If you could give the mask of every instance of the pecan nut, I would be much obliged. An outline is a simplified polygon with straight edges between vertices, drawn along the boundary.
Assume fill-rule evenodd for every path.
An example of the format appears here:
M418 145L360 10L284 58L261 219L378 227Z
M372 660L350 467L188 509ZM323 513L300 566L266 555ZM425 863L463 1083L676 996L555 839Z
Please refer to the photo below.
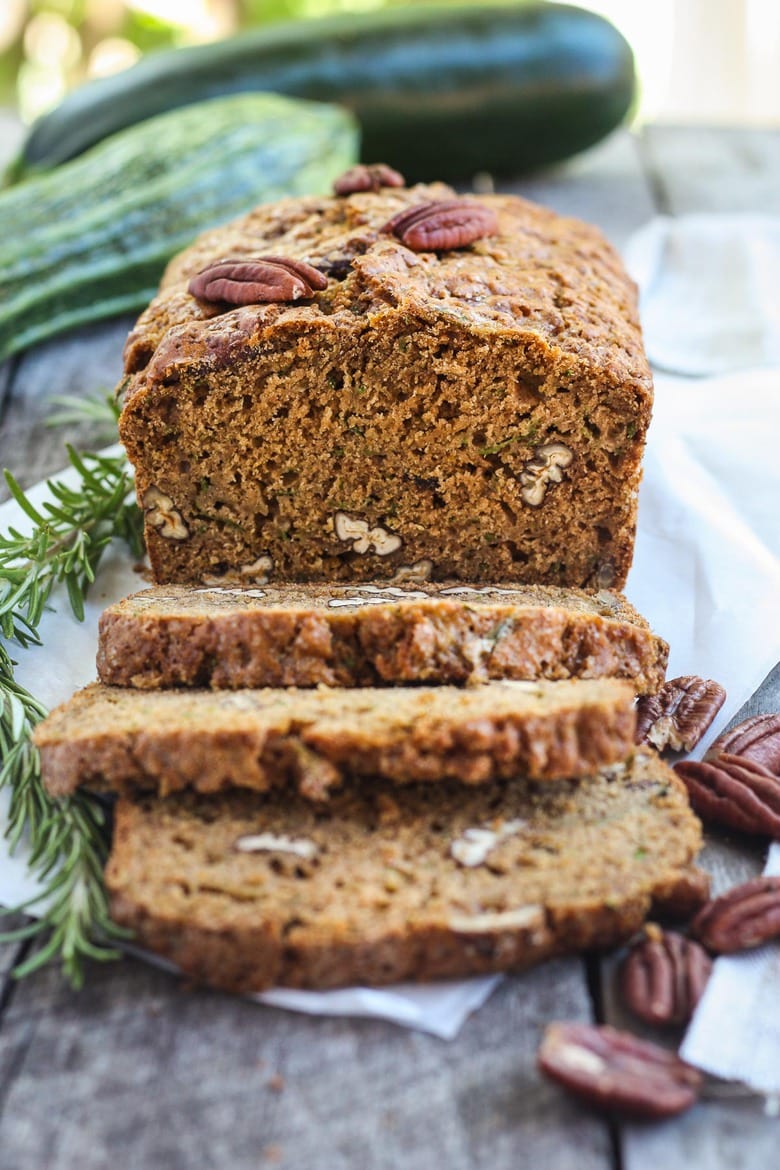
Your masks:
M780 936L780 877L761 877L738 886L703 907L691 923L691 933L712 953L728 954L757 947Z
M403 544L402 538L396 533L377 525L371 528L368 521L351 517L346 512L335 512L333 523L334 532L341 542L352 542L352 551L361 555L371 551L379 556L387 556L397 551Z
M661 750L669 747L676 751L690 751L699 742L720 709L726 697L725 689L717 682L694 676L683 676L667 681L655 695L642 696L638 701L636 709L637 719L636 742L650 744Z
M383 188L403 188L405 184L405 179L399 172L383 163L369 165L358 164L349 169L333 182L333 191L338 196L344 196L354 193L370 191L376 192Z
M520 471L521 497L529 506L538 507L543 503L549 483L562 483L564 469L570 465L573 459L573 452L562 443L554 442L537 447L533 456Z
M324 290L329 282L324 274L305 262L277 256L251 256L247 257L224 258L210 263L190 280L188 290L191 295L201 300L239 305L245 305L274 302L290 302L313 296L314 292Z
M648 927L644 937L632 946L622 965L620 972L620 987L625 1004L635 1016L650 1024L683 1025L689 1021L701 997L711 972L712 962L705 950L697 943L676 932L664 931L657 927Z
M454 199L425 202L403 210L391 218L381 229L381 233L394 235L404 245L414 251L447 251L463 247L498 231L498 222L494 212L481 204L465 199Z
M571 1022L554 1022L547 1027L537 1057L540 1071L595 1107L637 1118L658 1119L679 1113L695 1104L702 1081L701 1074L668 1050L610 1027Z
M685 761L675 765L674 769L686 785L693 808L706 821L725 825L740 831L780 840L780 779L760 764L745 757L725 753L702 761Z
M707 753L705 759L725 753L749 759L769 770L780 778L780 712L767 714L763 714L751 717L723 733L716 739Z
M182 541L189 539L189 530L179 510L175 507L173 499L153 484L146 489L141 501L146 522L150 527L154 528L163 539Z

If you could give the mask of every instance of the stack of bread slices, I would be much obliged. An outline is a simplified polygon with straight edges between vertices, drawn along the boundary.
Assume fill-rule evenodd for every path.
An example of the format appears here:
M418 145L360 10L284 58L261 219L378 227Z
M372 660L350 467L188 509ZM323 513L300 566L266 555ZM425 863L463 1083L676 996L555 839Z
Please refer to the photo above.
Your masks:
M117 794L113 848L106 874L113 915L143 943L198 980L241 993L278 985L319 988L519 969L554 955L617 944L632 934L651 911L689 913L707 893L705 879L693 865L701 834L681 783L653 751L634 747L634 696L655 691L663 680L668 649L619 593L548 586L403 583L267 586L254 589L159 585L109 608L101 618L97 682L54 711L36 730L45 783L52 794L71 793L78 785Z

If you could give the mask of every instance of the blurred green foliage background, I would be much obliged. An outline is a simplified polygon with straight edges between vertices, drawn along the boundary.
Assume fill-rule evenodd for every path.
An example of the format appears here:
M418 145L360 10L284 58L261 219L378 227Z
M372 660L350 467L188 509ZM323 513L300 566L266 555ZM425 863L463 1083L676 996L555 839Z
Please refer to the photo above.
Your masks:
M142 53L153 49L213 41L236 33L243 28L282 20L314 18L338 12L367 11L389 6L414 6L420 0L0 0L0 104L15 105L27 122L57 103L67 90L89 78L104 75L130 65ZM454 0L425 0L429 3L451 4ZM488 4L497 0L475 0Z

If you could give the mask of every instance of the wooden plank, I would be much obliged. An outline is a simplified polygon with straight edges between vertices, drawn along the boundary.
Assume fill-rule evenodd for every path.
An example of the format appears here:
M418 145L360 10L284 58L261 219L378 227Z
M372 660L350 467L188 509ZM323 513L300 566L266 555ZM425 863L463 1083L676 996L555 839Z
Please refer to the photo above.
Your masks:
M29 940L0 942L0 1022L19 986L12 973L14 969L23 959L29 951L31 944ZM0 1043L0 1117L2 1117L5 1093L12 1082L18 1063L19 1048L10 1047L4 1051ZM26 921L22 915L10 914L0 911L0 932L10 932L24 926ZM0 1165L3 1157L0 1153Z
M91 972L88 990L77 997L50 970L27 981L10 1004L0 1032L0 1075L8 1074L0 1134L3 1166L98 1170L117 1161L126 1168L219 1166L248 1170L268 1164L340 1170L427 1170L441 1166L451 1170L516 1170L517 1165L563 1166L567 1150L576 1150L578 1169L601 1170L610 1165L607 1127L538 1078L533 1064L541 1026L552 1015L588 1019L590 1006L578 961L556 962L505 983L451 1044L375 1021L317 1019L266 1009L234 997L182 989L172 978L137 962Z
M64 446L66 440L81 449L91 449L115 441L115 435L98 426L87 424L68 427L66 431L48 428L45 423L52 413L51 398L62 395L83 396L112 391L120 378L122 370L122 348L133 318L124 317L70 332L31 350L5 366L9 377L0 427L0 457L4 466L8 466L26 487L62 468L67 461ZM8 498L4 483L0 488L0 499Z

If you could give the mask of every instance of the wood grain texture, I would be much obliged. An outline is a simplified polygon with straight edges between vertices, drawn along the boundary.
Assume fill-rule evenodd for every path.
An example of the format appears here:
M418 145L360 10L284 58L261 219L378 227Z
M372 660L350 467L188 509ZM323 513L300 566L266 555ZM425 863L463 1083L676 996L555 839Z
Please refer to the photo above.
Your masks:
M707 1103L680 1119L654 1127L624 1127L614 1147L608 1127L536 1076L533 1057L542 1027L552 1018L588 1019L594 1009L582 963L568 960L507 980L451 1044L379 1022L309 1018L202 991L186 991L171 977L131 959L117 966L91 968L85 992L71 993L52 968L0 993L0 1163L2 1170L97 1170L113 1164L124 1170L195 1170L218 1165L243 1170L277 1166L309 1170L464 1170L526 1166L565 1170L648 1170L705 1167L709 1170L752 1170L776 1162L777 1122L767 1122L754 1101ZM776 210L780 171L777 134L653 128L639 140L622 133L564 168L505 187L599 224L617 245L656 211L678 214L696 210ZM62 434L44 428L48 396L92 392L115 383L128 319L66 335L23 356L0 377L2 459L28 484L63 466ZM720 889L758 871L762 848L734 836L710 835L704 859ZM613 992L614 960L605 965L595 1001L608 1019L625 1024ZM780 708L780 673L777 669L742 714ZM0 949L0 987L18 949ZM88 427L71 436L80 446L103 440Z
M113 391L122 373L122 347L134 317L122 317L98 325L82 327L40 345L0 366L0 370L11 370L0 408L0 462L12 470L24 488L61 469L68 461L63 447L66 441L80 449L93 449L117 440L104 430L88 423L68 427L66 431L45 425L54 410L50 399L64 395L79 397ZM0 488L0 499L8 498L7 488L3 482ZM3 381L0 373L0 394L3 390Z
M75 996L50 969L29 980L11 1002L0 1031L0 1079L10 1073L0 1125L3 1167L96 1170L115 1164L126 1170L191 1170L215 1166L257 1168L267 1164L323 1170L432 1170L516 1169L520 1149L533 1165L556 1167L562 1150L572 1150L582 1170L600 1170L609 1164L606 1128L537 1077L533 1061L543 1021L555 1012L586 1020L590 1007L579 962L558 962L505 983L451 1044L375 1021L316 1019L269 1009L236 998L186 989L169 976L129 959L120 968L92 970L86 994Z

